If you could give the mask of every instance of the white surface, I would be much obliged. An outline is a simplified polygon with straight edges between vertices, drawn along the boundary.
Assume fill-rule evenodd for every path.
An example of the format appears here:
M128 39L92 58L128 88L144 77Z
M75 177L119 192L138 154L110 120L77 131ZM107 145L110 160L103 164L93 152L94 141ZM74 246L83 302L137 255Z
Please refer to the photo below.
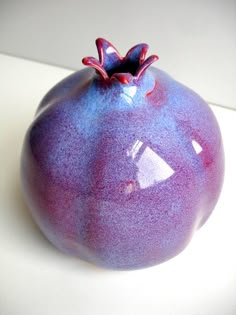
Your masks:
M112 42L124 55L131 46L140 42L147 42L150 46L150 53L159 54L158 66L198 92L207 100L214 103L236 108L236 90L235 86L236 68L236 42L235 38L236 22L236 0L146 0L142 3L137 0L121 0L117 1L103 0L78 1L74 0L42 0L38 1L26 0L0 0L0 51L49 63L77 69L81 68L81 58L89 55L96 56L97 54L94 42L97 37L104 37Z
M74 258L64 255L54 248L41 234L33 222L21 195L19 184L19 158L24 135L41 98L52 85L71 72L66 70L16 58L0 55L0 84L1 88L0 99L0 147L1 183L0 238L0 315L79 315L158 315L236 315L236 227L235 195L236 179L236 150L235 145L236 123L236 112L218 107L212 107L218 119L222 131L226 156L226 172L223 190L216 208L208 222L194 236L187 249L175 258L163 264L145 270L118 272L100 269Z

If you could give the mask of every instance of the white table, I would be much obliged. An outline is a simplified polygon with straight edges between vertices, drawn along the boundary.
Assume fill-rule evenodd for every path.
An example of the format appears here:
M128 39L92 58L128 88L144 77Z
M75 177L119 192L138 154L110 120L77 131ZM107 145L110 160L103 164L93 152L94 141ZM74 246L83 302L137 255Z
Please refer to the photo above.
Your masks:
M117 271L104 270L63 254L53 247L41 234L33 222L22 197L19 184L19 160L24 134L31 121L39 101L49 88L72 71L13 57L0 55L0 157L1 174L0 241L0 315L110 315L212 315L236 315L236 163L236 111L212 106L222 131L226 157L226 172L223 190L216 208L208 222L195 234L190 244L179 256L163 264L151 268L135 271Z

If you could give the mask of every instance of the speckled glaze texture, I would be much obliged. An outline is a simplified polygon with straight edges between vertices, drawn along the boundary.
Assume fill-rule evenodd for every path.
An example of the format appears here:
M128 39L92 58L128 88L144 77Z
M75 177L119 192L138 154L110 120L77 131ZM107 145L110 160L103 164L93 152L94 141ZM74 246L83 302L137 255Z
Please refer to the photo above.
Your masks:
M191 240L193 234L209 217L218 199L222 184L224 169L224 158L221 134L216 120L210 108L196 93L174 80L169 75L149 65L158 58L154 55L145 60L147 45L141 44L132 48L125 57L121 57L115 48L108 42L103 39L98 39L97 44L99 55L99 61L92 57L84 58L84 64L91 66L73 74L59 83L49 91L40 104L33 122L27 131L22 152L22 185L26 200L35 220L46 237L60 250L101 266L116 269L132 269L148 267L165 261L181 252Z

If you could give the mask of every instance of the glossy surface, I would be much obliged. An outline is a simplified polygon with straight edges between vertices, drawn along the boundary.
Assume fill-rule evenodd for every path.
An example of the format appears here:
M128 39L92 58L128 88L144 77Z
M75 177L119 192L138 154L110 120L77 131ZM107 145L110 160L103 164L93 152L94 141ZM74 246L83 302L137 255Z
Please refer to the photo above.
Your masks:
M68 77L52 89L41 102L35 118L26 135L22 155L22 180L25 197L37 224L50 241L62 250L104 267L126 269L147 267L164 261L178 254L189 242L195 230L203 224L211 213L217 201L222 184L224 169L223 147L219 127L213 114L208 106L197 94L174 80L165 73L153 67L146 68L139 76L125 72L118 76L109 69L114 61L114 56L103 63L100 55L98 74L92 69L84 69ZM144 58L140 58L136 65L136 75L144 62ZM103 75L103 70L110 73L107 77Z

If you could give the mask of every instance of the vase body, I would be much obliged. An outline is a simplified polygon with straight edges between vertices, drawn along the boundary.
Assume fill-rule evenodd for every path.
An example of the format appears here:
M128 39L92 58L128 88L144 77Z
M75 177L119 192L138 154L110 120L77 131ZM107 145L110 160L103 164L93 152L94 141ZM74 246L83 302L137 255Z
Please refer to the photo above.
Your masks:
M77 72L62 81L49 91L40 104L33 122L27 132L23 147L21 168L22 186L27 203L36 222L44 234L56 247L65 252L104 267L116 269L133 269L151 266L165 261L175 256L183 250L192 238L193 234L207 219L213 210L218 199L222 185L224 170L224 159L223 146L219 127L212 111L205 101L194 92L176 81L164 72L153 67L149 67L137 82L132 80L127 83L116 80L104 81L94 69L87 68Z

